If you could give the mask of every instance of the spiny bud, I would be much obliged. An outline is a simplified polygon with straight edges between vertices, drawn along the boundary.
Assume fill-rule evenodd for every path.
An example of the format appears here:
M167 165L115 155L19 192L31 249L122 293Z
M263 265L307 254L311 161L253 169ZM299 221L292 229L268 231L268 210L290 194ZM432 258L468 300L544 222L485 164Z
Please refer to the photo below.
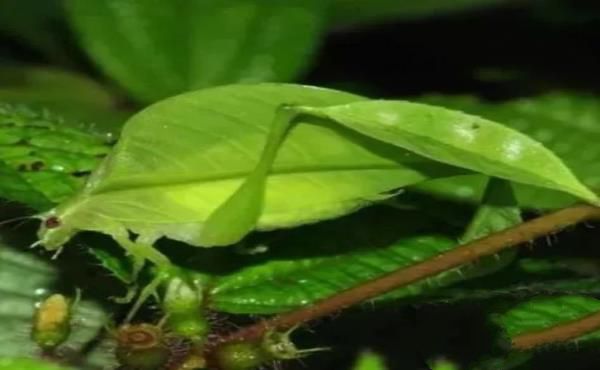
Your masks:
M164 342L162 330L158 327L150 324L141 324L131 325L127 324L120 327L116 334L117 343L116 356L119 362L128 368L138 370L157 370L163 368L168 362L170 358L170 350Z
M303 349L303 350L298 349L290 339L290 334L296 328L293 328L286 332L268 331L260 341L251 341L231 343L226 344L220 347L216 351L216 360L219 367L225 370L250 370L255 369L267 363L280 360L288 360L300 358L314 352L326 350L326 348Z
M71 330L71 302L64 296L60 294L53 294L39 303L34 314L31 337L39 346L45 350L53 350L67 339Z
M216 360L220 368L227 370L250 370L258 368L261 365L271 360L270 356L263 351L259 343L251 342L240 342L227 344L217 349Z
M203 357L198 352L202 347L195 346L189 339L170 333L164 333L161 326L145 323L139 324L127 324L118 328L115 335L117 343L116 354L117 359L124 368L130 370L193 370L202 369L205 365Z

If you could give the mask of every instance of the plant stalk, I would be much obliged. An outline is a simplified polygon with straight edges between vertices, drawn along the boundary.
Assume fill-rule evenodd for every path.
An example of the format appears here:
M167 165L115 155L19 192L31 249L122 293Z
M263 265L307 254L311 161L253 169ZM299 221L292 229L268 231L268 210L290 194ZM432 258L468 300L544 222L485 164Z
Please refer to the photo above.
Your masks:
M502 231L476 240L417 264L390 273L341 292L310 305L242 328L219 339L217 346L225 343L258 340L269 330L284 330L331 314L348 307L453 268L473 262L482 257L495 254L505 249L516 246L548 234L557 232L571 225L590 220L600 219L600 208L587 205L579 205L560 210L531 220ZM520 346L525 339L521 338L518 342ZM599 313L597 325L600 326L600 315Z
M511 344L512 348L516 350L528 350L543 345L564 342L574 339L596 330L600 329L600 312L598 312L577 320L551 327L547 329L523 334L512 339Z

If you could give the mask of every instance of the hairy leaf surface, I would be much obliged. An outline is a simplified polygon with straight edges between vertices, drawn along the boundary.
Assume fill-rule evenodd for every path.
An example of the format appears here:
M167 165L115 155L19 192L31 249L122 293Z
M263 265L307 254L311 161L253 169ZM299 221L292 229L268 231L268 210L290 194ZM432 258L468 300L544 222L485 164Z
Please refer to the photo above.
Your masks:
M47 210L53 202L59 202L70 196L82 187L86 178L110 149L109 141L103 136L88 133L82 125L69 127L65 121L58 117L45 111L30 109L22 105L0 104L0 181L1 196L6 199L25 203L39 210Z
M385 248L371 248L365 247L358 251L335 256L273 261L263 265L247 268L230 276L218 279L210 295L210 302L213 309L224 312L264 314L282 312L307 305L364 282L403 267L409 266L449 250L456 245L444 237L422 236L400 240ZM432 290L462 280L462 275L456 272L416 283L393 292L388 298L396 299L418 295L428 290Z
M512 339L517 336L528 333L549 329L553 327L580 319L600 311L600 301L594 298L582 296L564 296L560 297L545 297L535 298L529 301L522 303L503 313L494 317L494 321L505 331L507 336ZM591 341L596 341L600 339L600 330L596 330L579 337L572 340L578 343L583 343Z
M586 295L595 296L600 294L600 283L597 278L572 278L570 279L557 279L541 281L530 281L522 283L512 284L501 287L479 288L451 287L438 290L422 297L422 301L429 302L442 302L449 303L465 301L479 301L497 298L530 298L542 295L549 296L576 295Z
M266 252L248 257L243 266L216 279L207 295L210 307L218 311L241 313L276 313L307 305L368 280L378 277L402 267L407 267L453 248L456 244L451 238L432 231L438 224L416 212L401 212L391 208L377 207L338 219L288 231L282 231L258 245L267 248ZM463 275L457 271L452 271L394 291L377 299L390 299L411 298L437 289L463 279Z
M247 267L216 280L213 290L209 294L212 307L216 310L239 313L268 313L279 312L307 305L369 280L428 259L456 247L455 242L440 235L413 235L418 222L425 224L432 223L426 218L407 212L385 213L386 218L370 218L364 213L311 229L301 230L276 243L266 255L267 260L255 266ZM408 298L419 300L423 294L423 300L458 300L470 291L447 292L442 288L456 282L494 272L506 266L515 257L513 252L486 258L474 264L447 271L425 280L396 290L376 299L385 300ZM461 239L464 243L521 223L520 213L508 182L495 179L490 182L486 195L467 230ZM300 250L318 255L319 251L326 252L327 256L295 258L286 255L279 250Z
M325 224L293 232L274 243L264 255L267 260L254 266L249 266L216 280L209 295L212 308L221 311L243 313L268 313L279 312L309 304L395 270L412 265L454 248L458 244L450 238L425 232L417 232L425 225L434 224L430 219L417 213L395 211L380 209L378 213L364 212ZM375 299L380 301L407 298L419 300L422 294L425 300L432 300L447 296L443 288L454 283L493 272L505 266L513 258L511 253L500 258L491 257L475 264L444 272L436 276L389 293ZM465 242L514 225L520 222L520 215L511 196L510 185L500 180L491 182L488 193L468 230L462 238ZM300 257L292 251L303 251L305 255Z
M16 202L27 205L36 210L45 210L50 208L53 204L44 194L39 191L22 177L18 171L12 168L3 162L0 162L0 196L3 200Z
M559 258L555 259L525 258L521 257L501 270L493 274L477 279L470 280L432 292L422 297L423 301L442 302L479 301L499 298L506 299L527 299L539 296L554 296L579 295L596 296L600 294L600 281L597 277L598 273L597 262L588 258L584 259Z

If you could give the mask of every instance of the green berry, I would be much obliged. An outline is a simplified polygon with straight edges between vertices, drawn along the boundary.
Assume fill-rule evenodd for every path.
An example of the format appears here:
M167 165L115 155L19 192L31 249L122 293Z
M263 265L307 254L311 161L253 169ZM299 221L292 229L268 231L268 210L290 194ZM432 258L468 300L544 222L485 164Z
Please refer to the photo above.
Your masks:
M266 362L270 361L270 357L264 351L258 343L250 342L241 342L237 343L226 344L216 350L218 366L224 370L250 370L255 369Z

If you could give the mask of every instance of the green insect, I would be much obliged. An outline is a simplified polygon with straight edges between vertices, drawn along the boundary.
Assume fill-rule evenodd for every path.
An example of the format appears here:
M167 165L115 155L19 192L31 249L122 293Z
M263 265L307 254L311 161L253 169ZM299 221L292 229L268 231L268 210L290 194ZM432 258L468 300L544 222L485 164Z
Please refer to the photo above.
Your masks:
M58 250L80 231L95 231L109 235L132 256L138 272L147 260L165 269L170 266L169 259L152 246L159 239L165 237L199 247L225 246L235 244L251 231L292 227L338 217L395 195L399 189L431 179L475 172L538 187L562 191L598 205L598 197L583 185L553 153L531 138L495 122L460 112L432 106L401 101L369 100L363 97L339 91L291 84L250 84L224 86L184 94L156 103L127 121L117 145L93 173L79 193L42 215L38 243L49 250ZM158 286L155 282L142 292L140 299L147 297Z

